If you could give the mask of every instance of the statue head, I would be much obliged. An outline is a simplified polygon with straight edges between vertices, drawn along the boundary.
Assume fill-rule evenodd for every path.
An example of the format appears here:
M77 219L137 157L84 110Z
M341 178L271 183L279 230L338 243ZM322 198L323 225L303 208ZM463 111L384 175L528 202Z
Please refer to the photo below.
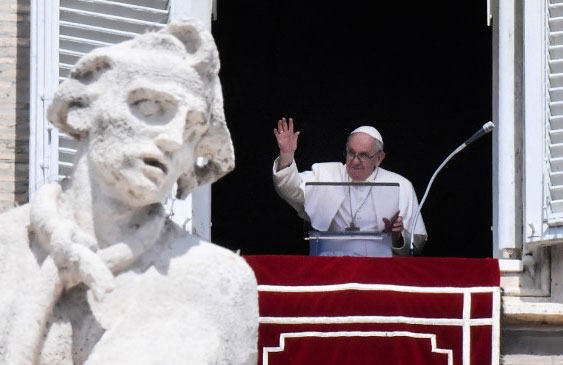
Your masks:
M218 53L211 34L196 20L178 20L157 32L144 34L119 44L93 50L78 61L67 80L60 85L48 110L48 118L60 130L76 138L87 157L91 178L105 186L112 197L136 206L140 206L162 201L177 181L179 198L184 198L198 186L213 182L234 168L234 154L230 135L225 122L221 86L218 76L219 68Z

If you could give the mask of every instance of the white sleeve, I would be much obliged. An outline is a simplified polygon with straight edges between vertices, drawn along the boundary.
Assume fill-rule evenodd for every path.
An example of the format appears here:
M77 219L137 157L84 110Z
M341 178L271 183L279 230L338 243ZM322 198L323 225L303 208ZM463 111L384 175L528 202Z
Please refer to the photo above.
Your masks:
M298 171L295 160L287 167L278 171L279 157L274 161L272 173L275 190L278 194L282 198L296 210L300 217L307 218L304 209L304 193L301 186L303 181L301 176Z

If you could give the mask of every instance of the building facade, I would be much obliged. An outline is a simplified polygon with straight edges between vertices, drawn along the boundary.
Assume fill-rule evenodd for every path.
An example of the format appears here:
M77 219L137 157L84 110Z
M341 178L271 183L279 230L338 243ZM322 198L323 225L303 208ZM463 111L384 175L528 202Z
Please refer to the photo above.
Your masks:
M503 292L502 361L506 364L540 364L563 363L563 253L563 0L488 0L488 20L493 30L493 121L496 125L493 146L493 255L501 263ZM0 211L25 203L37 188L44 183L59 180L68 174L74 153L72 140L50 127L44 116L51 96L59 82L65 78L73 64L81 55L96 47L128 39L148 28L158 29L172 17L190 15L198 17L211 26L213 1L149 0L124 0L99 3L81 0L2 0L0 4ZM176 220L205 237L210 237L210 190L202 190L177 210Z
M29 114L30 74L30 0L5 0L0 3L0 210L5 210L28 201L29 147Z

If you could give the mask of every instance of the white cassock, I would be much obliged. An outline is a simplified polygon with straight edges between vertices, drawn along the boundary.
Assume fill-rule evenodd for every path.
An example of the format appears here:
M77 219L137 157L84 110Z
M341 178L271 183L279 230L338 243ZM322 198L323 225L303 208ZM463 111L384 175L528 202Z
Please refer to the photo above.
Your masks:
M292 206L298 213L300 217L311 221L312 227L320 231L343 231L353 223L363 231L382 231L384 227L383 218L390 219L397 211L403 219L404 228L402 234L404 243L410 242L410 229L418 207L418 201L413 187L410 181L400 175L378 167L366 180L367 182L386 183L395 183L399 185L398 208L396 203L382 204L382 194L377 192L368 186L344 186L332 187L329 192L327 187L316 189L304 185L308 182L351 182L344 164L336 162L313 164L311 171L298 172L295 160L287 168L277 171L279 158L274 161L273 174L274 185L278 194ZM427 237L425 225L420 215L415 228L415 237L414 244L418 253L422 249ZM399 248L393 248L394 254L407 255L409 250L408 243ZM377 256L391 256L391 247L382 250Z

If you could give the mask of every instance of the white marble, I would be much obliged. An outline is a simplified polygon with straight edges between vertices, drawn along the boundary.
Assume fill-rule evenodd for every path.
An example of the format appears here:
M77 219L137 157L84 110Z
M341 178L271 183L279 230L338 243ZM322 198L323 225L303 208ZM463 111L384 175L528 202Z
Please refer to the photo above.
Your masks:
M79 61L67 81L61 84L48 111L50 121L61 130L77 138L80 145L71 179L62 185L52 184L41 187L29 204L0 214L0 364L256 364L258 311L256 280L252 271L243 258L228 250L190 235L165 217L161 203L177 181L179 197L185 197L199 185L213 182L234 168L234 157L231 139L224 118L217 49L209 32L196 20L175 21L160 32L146 34L114 46L94 50Z

